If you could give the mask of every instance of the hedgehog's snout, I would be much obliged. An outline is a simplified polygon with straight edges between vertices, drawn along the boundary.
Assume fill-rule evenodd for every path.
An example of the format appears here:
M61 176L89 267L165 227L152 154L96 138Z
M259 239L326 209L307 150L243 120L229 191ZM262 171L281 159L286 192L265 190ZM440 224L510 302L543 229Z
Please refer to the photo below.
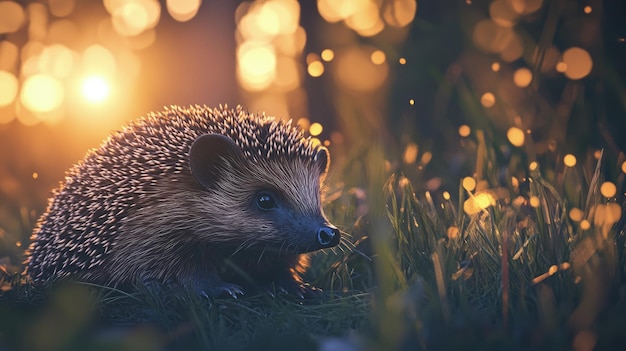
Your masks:
M339 243L340 239L340 233L338 229L331 225L326 225L318 228L317 238L318 242L321 246L321 248L327 248L335 246Z

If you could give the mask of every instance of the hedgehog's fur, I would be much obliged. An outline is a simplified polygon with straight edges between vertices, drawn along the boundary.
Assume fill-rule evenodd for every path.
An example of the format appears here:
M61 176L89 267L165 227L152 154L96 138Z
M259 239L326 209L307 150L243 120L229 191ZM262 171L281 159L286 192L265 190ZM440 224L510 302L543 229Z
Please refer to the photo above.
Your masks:
M340 234L325 218L321 208L321 187L329 162L327 149L314 144L288 122L278 121L271 117L249 114L242 109L195 107L184 108L175 106L140 119L113 135L98 148L89 152L83 160L68 171L64 182L56 191L32 236L32 243L27 253L26 274L36 284L44 284L65 278L115 286L147 280L178 283L209 295L242 293L247 287L275 288L300 293L304 287L298 275L306 260L304 253L338 244ZM268 211L255 206L260 197L268 194L277 206ZM326 234L325 241L317 237Z

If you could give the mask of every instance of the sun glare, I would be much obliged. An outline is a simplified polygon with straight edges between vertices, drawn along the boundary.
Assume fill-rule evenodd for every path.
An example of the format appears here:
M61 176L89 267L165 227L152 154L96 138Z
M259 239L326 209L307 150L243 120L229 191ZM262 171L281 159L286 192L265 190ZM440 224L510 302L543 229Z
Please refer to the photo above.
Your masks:
M94 103L98 103L104 101L108 97L110 89L109 83L103 78L99 76L91 76L84 79L82 85L81 90L84 97L88 101Z

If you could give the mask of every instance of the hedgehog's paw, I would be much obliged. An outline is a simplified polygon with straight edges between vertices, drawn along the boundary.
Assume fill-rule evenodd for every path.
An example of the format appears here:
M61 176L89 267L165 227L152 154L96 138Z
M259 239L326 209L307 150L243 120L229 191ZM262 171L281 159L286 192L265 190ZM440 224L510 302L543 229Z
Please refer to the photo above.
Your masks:
M225 297L229 296L236 299L240 296L244 296L244 290L239 286L235 284L223 282L210 287L205 287L199 290L200 295L206 298Z
M229 296L236 299L239 295L244 295L244 289L236 284L226 282L223 280L215 273L208 273L210 274L196 275L194 276L188 281L190 286L201 296L208 298L225 297Z
M244 294L244 290L239 286L235 284L229 283L222 283L222 284L214 288L213 290L218 292L217 296L225 296L227 295L233 298L237 299L239 295L243 296Z
M309 299L318 297L322 292L322 290L311 285L307 283L299 282L295 280L284 280L286 281L274 282L267 290L270 295L275 296L274 292L280 293L282 294L295 296L301 299Z

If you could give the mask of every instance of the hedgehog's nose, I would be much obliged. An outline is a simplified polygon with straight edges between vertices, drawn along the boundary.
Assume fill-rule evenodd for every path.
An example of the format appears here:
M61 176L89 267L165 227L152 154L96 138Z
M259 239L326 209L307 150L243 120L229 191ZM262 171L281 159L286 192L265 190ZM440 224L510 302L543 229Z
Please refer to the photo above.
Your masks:
M322 226L318 231L318 235L317 237L318 241L322 248L326 248L335 246L339 243L340 239L340 233L338 229L332 226Z

